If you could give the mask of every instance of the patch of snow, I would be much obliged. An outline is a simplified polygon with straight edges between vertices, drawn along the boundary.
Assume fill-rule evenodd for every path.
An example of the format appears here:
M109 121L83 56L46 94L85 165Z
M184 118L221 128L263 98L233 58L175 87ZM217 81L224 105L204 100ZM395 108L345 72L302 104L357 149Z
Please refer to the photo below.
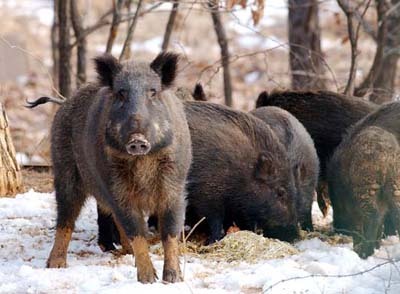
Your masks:
M77 221L68 253L68 269L45 269L45 263L53 242L55 221L56 215L54 193L37 193L31 190L14 198L0 198L0 293L46 293L65 292L94 293L126 293L130 292L161 293L228 293L259 292L284 279L295 277L307 277L303 279L297 279L278 284L266 293L382 293L400 293L400 273L393 264L388 264L368 273L351 277L341 278L316 277L315 275L324 274L332 275L353 273L368 269L390 258L400 258L400 245L398 237L390 237L383 241L380 249L372 256L365 260L359 258L351 248L351 244L331 245L316 238L299 242L294 245L300 250L299 254L280 259L260 260L255 264L216 262L197 258L189 255L181 259L182 270L185 274L185 282L165 285L159 281L150 285L137 283L134 259L131 255L116 257L109 253L102 253L97 244L96 204L92 198L88 200ZM160 277L163 263L162 257L152 254L151 258Z
M256 71L252 72L251 72L245 75L244 79L246 84L253 84L258 81L261 75L260 72Z
M37 155L29 156L27 154L19 152L17 152L16 155L16 159L19 165L32 165L43 164L47 162L41 157Z

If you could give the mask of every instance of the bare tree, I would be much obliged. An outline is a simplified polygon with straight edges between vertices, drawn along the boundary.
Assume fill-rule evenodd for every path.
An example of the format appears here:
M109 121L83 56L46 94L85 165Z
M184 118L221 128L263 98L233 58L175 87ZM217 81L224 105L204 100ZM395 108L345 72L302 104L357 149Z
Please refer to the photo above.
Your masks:
M58 35L59 35L58 49L59 51L59 70L58 74L59 92L65 97L70 97L71 93L71 84L70 61L71 56L70 35L70 28L69 11L70 1L57 0L58 11L59 29Z
M76 0L70 0L70 12L72 25L76 39L78 40L77 51L77 75L76 84L78 88L86 82L86 49L87 45L86 38L81 37L84 31L83 23L82 18L77 6Z
M165 32L162 45L162 51L166 51L168 48L170 40L174 26L176 17L178 12L179 4L179 0L175 0L175 1L173 4L172 10L171 10L168 21L167 23Z
M324 89L325 85L323 75L324 74L320 41L320 31L318 15L318 0L289 0L289 32L290 54L290 64L292 75L292 87L295 89Z
M370 100L380 104L389 101L391 101L394 93L394 87L398 60L400 56L400 52L399 48L400 44L400 0L396 0L386 1L376 0L377 13L378 17L377 46L374 61L368 74L364 80L356 90L355 93L358 96L363 96L371 91Z
M223 70L224 90L225 100L225 104L231 107L233 102L232 99L232 87L231 82L229 61L230 59L228 44L225 31L222 22L218 7L218 0L209 0L208 4L213 22L214 26L221 52L221 57Z

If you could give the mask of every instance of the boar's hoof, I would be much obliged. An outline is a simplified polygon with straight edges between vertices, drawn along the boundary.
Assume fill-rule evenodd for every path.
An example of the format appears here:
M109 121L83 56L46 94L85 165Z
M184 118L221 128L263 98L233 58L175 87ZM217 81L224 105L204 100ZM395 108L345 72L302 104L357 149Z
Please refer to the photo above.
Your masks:
M152 283L153 283L158 279L156 271L152 265L151 263L149 266L139 267L137 269L137 277L138 281L145 284Z
M52 257L51 255L47 261L46 267L49 268L66 268L66 258L62 257Z
M183 280L181 272L178 266L178 269L169 268L165 268L163 271L163 282L169 283L182 282Z
M102 252L108 252L116 250L116 247L112 244L102 243L98 243L99 246Z

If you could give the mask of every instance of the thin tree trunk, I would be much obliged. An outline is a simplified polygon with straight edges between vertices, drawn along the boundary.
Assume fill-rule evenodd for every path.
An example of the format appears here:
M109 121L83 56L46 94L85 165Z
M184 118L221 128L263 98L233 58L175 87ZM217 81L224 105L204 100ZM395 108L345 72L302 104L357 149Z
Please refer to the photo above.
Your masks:
M175 0L171 11L169 17L166 28L162 45L162 51L166 51L168 48L170 41L170 37L171 37L175 22L178 11L179 5L179 0Z
M133 37L133 34L135 30L138 18L139 18L143 0L139 0L136 10L135 15L130 24L128 30L126 39L123 46L121 54L119 59L120 61L129 59L130 57L131 51L130 49Z
M116 0L113 0L113 13L112 22L110 28L109 36L107 42L106 49L106 53L111 53L113 45L117 35L120 22L121 18L121 11L124 1L125 0L117 0L116 4Z
M230 58L227 38L218 8L218 0L209 0L208 5L211 11L211 15L221 52L221 57L223 69L224 90L225 100L225 104L231 107L233 103L232 98L232 88L231 81L229 60Z
M70 1L62 1L62 0L58 2L59 33L59 42L58 46L59 50L59 89L61 94L65 97L71 97L71 84L70 61L71 56L70 37L69 7Z
M383 61L383 57L385 44L385 40L387 39L387 29L388 31L386 12L388 8L385 3L385 1L375 0L376 5L378 25L377 36L377 48L375 54L374 60L370 70L368 74L361 84L355 89L354 95L358 96L362 96L366 95L368 91L372 88L377 76L381 70L382 65Z
M82 18L78 9L77 5L76 0L71 0L70 9L72 25L76 39L79 40L77 47L77 75L76 84L78 88L86 82L86 49L87 45L86 38L81 37L84 31L83 23Z
M379 104L393 100L394 89L398 62L400 55L400 0L391 0L391 8L387 11L389 12L387 22L388 28L387 37L384 44L384 52L382 65L376 78L373 84L373 92L370 98L370 100Z
M289 0L289 32L290 54L290 64L292 75L292 87L295 89L325 89L324 75L321 46L320 41L320 31L318 13L318 0Z
M15 151L10 134L8 120L4 109L0 102L0 197L7 196L12 196L22 191L23 187L22 182L22 178L20 168L16 160L16 155Z
M54 15L53 23L51 29L51 39L52 59L53 60L52 75L53 81L57 80L58 76L59 68L59 62L58 41L58 32L59 28L58 13L58 4L60 0L54 0L53 5L54 5L53 9ZM55 94L57 93L52 93Z

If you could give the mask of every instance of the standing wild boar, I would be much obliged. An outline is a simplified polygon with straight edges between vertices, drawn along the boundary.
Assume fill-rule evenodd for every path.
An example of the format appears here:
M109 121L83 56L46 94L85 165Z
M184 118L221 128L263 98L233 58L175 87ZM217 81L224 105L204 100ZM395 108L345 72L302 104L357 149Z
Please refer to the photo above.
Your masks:
M373 111L377 109L377 105L359 98L347 96L328 91L284 91L271 93L263 92L259 95L256 103L256 107L267 106L276 106L285 109L297 118L303 125L313 139L320 163L320 180L318 186L318 203L325 216L326 215L329 201L328 195L326 195L326 166L335 149L340 143L347 129L361 119Z
M297 219L294 202L295 196L294 182L286 150L270 127L261 120L250 115L216 104L200 102L185 102L185 110L192 138L193 159L188 178L188 207L186 216L188 224L192 225L204 216L209 229L209 242L213 242L222 238L224 230L234 223L242 229L251 230L261 229L264 235L290 241L298 236Z
M183 225L185 209L185 183L191 160L191 146L190 135L182 103L169 89L175 79L178 56L171 53L160 53L150 64L131 61L120 63L111 55L104 55L94 59L100 82L83 87L70 99L62 105L55 116L52 128L51 151L53 164L57 206L57 221L55 241L47 263L48 267L65 267L67 251L75 221L88 195L94 195L102 210L111 213L119 230L122 243L134 252L138 281L145 283L154 282L157 276L149 256L147 242L144 236L146 229L143 213L157 214L165 257L164 261L163 280L171 283L182 280L178 257L178 236Z
M400 231L400 110L400 103L394 102L383 106L363 119L350 130L336 150L328 166L328 178L329 194L331 198L334 215L334 226L337 231L353 235L354 249L363 259L373 254L374 248L378 246L382 233L383 226L390 222L394 231Z
M295 182L296 190L296 206L298 219L301 225L302 229L309 230L313 230L312 217L312 209L313 195L317 185L319 168L319 163L318 158L313 141L308 133L303 126L295 117L285 110L280 108L279 107L261 107L249 112L253 115L261 119L270 126L272 130L276 133L283 145L286 146Z

